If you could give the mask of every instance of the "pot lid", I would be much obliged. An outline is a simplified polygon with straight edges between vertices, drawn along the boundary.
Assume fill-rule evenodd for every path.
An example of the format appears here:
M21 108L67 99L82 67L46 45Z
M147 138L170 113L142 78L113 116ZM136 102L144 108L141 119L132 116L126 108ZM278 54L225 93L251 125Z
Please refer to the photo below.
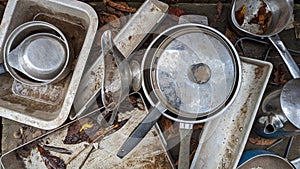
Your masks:
M179 29L166 37L158 48L152 61L151 68L152 87L160 101L164 103L168 109L184 117L196 117L209 115L213 112L220 112L228 103L232 99L234 91L239 81L240 68L237 54L234 51L232 45L227 41L225 37L211 28L205 26L183 29Z

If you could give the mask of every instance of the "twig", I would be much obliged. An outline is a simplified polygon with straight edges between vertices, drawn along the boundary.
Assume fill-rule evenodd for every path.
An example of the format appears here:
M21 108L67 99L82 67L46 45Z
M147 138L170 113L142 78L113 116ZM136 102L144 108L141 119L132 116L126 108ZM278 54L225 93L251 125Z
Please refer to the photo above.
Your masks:
M119 124L117 124L108 129L103 131L103 133L102 133L94 139L85 147L72 157L66 162L66 165L70 164L73 160L77 158L80 154L94 143L101 138L106 134L113 130L114 129L118 128L119 126Z

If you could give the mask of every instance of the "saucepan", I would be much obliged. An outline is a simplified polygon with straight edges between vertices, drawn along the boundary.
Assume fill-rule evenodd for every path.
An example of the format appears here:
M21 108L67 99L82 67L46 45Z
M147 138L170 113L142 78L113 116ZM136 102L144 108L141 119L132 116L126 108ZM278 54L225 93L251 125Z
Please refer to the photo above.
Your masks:
M2 64L2 70L0 73L4 73L8 72L14 79L22 83L33 86L43 85L61 80L70 72L73 55L72 51L64 34L55 26L49 23L41 21L30 21L22 24L13 30L11 34L8 37L4 46L3 55L4 67Z
M220 32L210 27L200 24L188 23L174 26L166 30L157 36L152 42L147 49L142 62L142 89L151 105L150 111L141 123L135 129L120 149L117 155L122 158L132 150L144 137L162 115L180 123L180 134L181 140L179 156L179 168L186 168L189 164L188 156L189 152L190 136L192 132L192 125L196 123L202 123L212 119L220 115L232 104L238 93L241 81L241 65L239 57L234 47L228 39Z
M288 24L293 13L293 0L234 0L232 4L231 15L231 19L232 23L239 31L255 37L264 38L268 38L270 41L278 51L288 68L291 74L295 78L300 78L300 72L299 68L286 48L278 35Z
M248 150L243 153L241 159L240 158L238 169L254 169L252 168L259 169L299 169L299 162L300 158L299 157L291 161L288 160L287 157L282 157L278 155L268 151L264 150Z
M254 169L252 168L259 169L294 169L294 167L285 159L277 155L271 154L258 154L260 155L255 155L255 156L249 159L243 163L237 168L240 169Z
M283 89L278 89L268 94L264 99L261 106L263 112L262 115L258 116L254 124L253 128L256 133L263 137L268 138L281 138L289 136L298 135L300 134L300 123L299 104L300 90L298 90L300 83L300 79L294 79L289 81L284 85Z

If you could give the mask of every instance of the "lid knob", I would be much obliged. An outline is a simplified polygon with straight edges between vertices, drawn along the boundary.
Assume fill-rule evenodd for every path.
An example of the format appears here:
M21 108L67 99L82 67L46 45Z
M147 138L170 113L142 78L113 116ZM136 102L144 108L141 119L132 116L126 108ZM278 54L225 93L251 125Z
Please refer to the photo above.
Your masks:
M199 64L194 64L190 66L188 74L189 79L193 82L200 84L204 84L204 83L208 82L211 76L211 71L208 65L207 65L203 63L197 63Z

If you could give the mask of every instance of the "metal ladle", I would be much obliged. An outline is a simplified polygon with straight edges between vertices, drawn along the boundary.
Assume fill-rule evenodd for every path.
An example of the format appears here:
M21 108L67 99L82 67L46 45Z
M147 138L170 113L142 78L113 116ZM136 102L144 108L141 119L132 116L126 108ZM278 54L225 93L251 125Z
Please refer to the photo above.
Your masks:
M277 50L287 66L291 74L295 78L300 78L300 71L298 66L295 62L287 49L282 41L278 35L288 24L293 13L293 0L274 0L270 1L254 0L234 0L232 4L231 11L231 19L232 23L238 30L254 37L263 38L267 38L274 46ZM268 23L264 23L263 25L252 23L255 17L261 17ZM270 13L271 15L270 17L264 16L259 16L262 14L258 14L258 10L265 8L265 14ZM239 12L239 15L235 14Z
M112 39L111 31L107 29L103 34L101 38L101 42L102 52L104 59L104 74L102 84L101 96L103 104L107 111L113 111L112 115L107 125L112 125L115 119L117 112L117 110L120 104L129 94L131 88L136 91L139 87L141 82L140 71L140 67L139 63L133 61L129 62L117 48Z

